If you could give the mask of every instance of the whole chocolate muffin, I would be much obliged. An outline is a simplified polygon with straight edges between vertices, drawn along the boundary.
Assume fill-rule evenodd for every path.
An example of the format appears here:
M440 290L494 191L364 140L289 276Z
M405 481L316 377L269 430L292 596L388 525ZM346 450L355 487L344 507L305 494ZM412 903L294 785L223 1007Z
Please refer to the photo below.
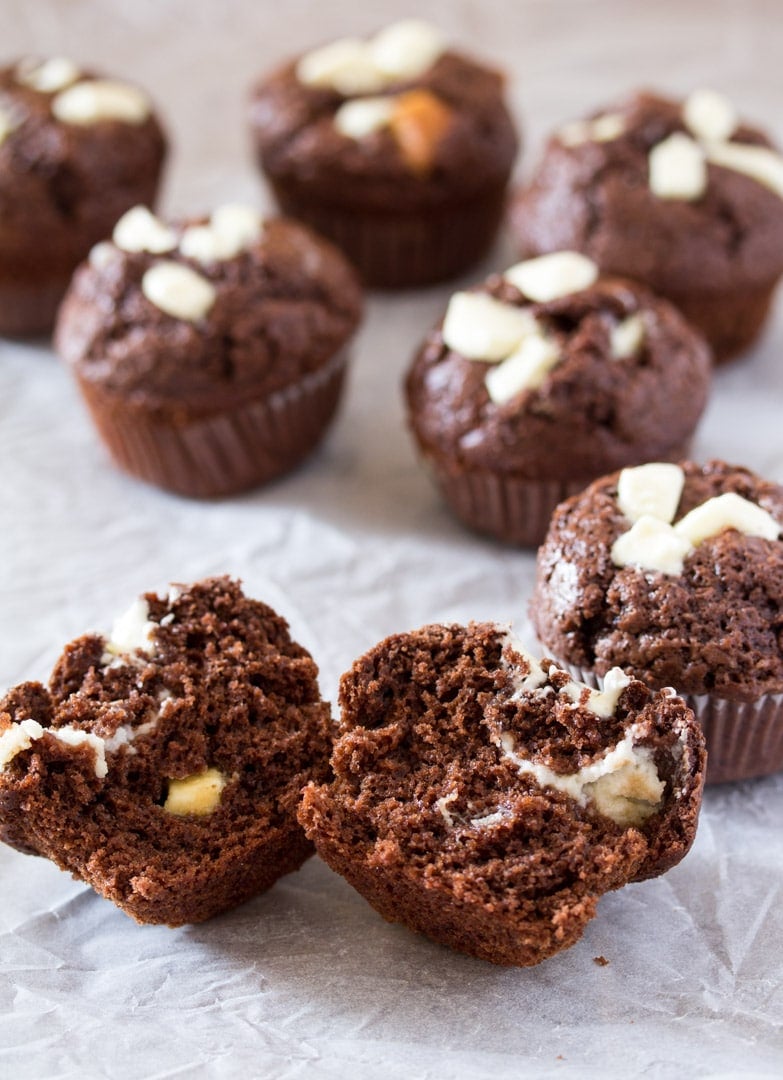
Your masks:
M264 604L245 597L237 583L213 578L186 588L174 587L166 599L148 593L117 622L111 636L88 634L69 644L53 670L48 689L37 683L22 683L0 701L0 838L22 852L44 856L83 880L139 922L175 925L201 921L247 900L305 861L313 849L295 820L300 791L306 781L326 779L331 741L330 709L318 692L317 669L308 653L290 639L286 622Z
M519 143L503 97L503 76L448 48L438 30L416 19L391 25L369 40L343 39L291 61L257 84L252 93L250 121L259 161L284 212L301 219L335 241L350 256L368 285L391 287L421 285L455 276L480 258L491 245L503 212L506 188Z
M320 440L337 407L345 373L348 341L360 320L361 292L355 273L340 252L301 225L282 219L264 221L253 208L232 204L218 208L209 219L166 225L140 206L128 212L116 225L111 243L100 243L77 273L60 312L55 335L56 348L73 371L99 431L115 461L126 471L175 492L192 496L223 495L263 484L300 463Z
M543 539L551 513L558 503L610 469L654 459L677 460L683 456L706 402L711 366L709 350L700 334L690 327L674 307L631 281L598 277L597 266L581 254L562 252L518 264L502 275L493 275L474 290L453 295L444 320L430 333L412 363L406 386L410 425L422 455L451 508L466 525L507 542L535 546Z
M762 132L738 121L732 104L711 91L696 91L683 103L643 92L586 120L567 124L554 134L529 185L519 192L512 209L512 225L524 256L571 248L591 256L604 273L634 277L674 302L709 339L718 360L725 360L747 348L760 332L776 284L783 271L783 159Z
M656 692L616 671L602 694L575 683L549 661L535 662L506 630L490 623L465 626L432 626L386 639L357 661L341 682L342 717L332 759L333 781L306 787L299 818L323 859L354 886L387 920L399 922L455 949L500 964L533 965L578 941L603 892L665 872L687 853L695 834L703 781L704 741L690 710L671 692Z
M532 620L546 649L594 686L616 665L655 688L672 685L693 708L705 731L709 755L708 781L716 782L760 776L783 769L783 541L783 488L736 466L715 460L701 466L686 461L680 466L656 463L604 477L557 509L538 557L537 583L531 607Z
M165 138L147 95L136 87L82 71L66 58L39 59L27 58L0 70L0 334L31 335L49 331L73 271L96 242L104 238L121 215L138 202L154 203L166 150Z

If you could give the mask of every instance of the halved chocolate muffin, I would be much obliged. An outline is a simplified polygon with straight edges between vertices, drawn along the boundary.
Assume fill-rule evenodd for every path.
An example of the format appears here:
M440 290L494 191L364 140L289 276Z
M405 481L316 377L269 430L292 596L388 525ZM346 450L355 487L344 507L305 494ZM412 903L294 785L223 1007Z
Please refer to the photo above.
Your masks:
M457 950L500 964L533 965L576 942L603 892L662 873L686 855L695 834L705 765L703 739L691 711L671 691L654 692L616 670L601 694L575 682L549 661L536 662L505 629L488 623L463 626L432 626L386 639L358 660L341 681L342 717L332 759L333 781L306 787L299 818L322 858L348 881L388 920L399 922Z
M47 686L23 683L0 700L0 839L23 852L47 857L109 899L138 922L177 925L205 920L254 896L303 863L313 849L295 819L301 788L307 781L326 779L331 741L330 709L319 695L316 666L307 652L290 639L286 622L263 603L245 597L237 583L221 577L170 590L167 598L147 593L118 620L111 635L86 634L65 647Z

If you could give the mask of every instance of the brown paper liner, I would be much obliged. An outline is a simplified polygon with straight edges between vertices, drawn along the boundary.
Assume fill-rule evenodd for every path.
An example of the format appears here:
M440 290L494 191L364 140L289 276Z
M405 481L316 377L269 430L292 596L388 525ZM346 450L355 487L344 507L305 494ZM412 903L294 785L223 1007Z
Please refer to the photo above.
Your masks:
M186 406L170 413L143 406L105 390L94 382L78 376L80 388L100 434L114 461L126 472L172 492L193 497L210 497L232 494L264 484L298 465L318 443L337 409L347 362L347 350L341 350L326 365L295 383L261 399L241 401L230 408L210 415L188 416Z
M307 192L297 192L288 185L271 182L275 196L283 212L304 222L339 246L356 266L366 284L373 287L390 288L418 286L448 280L467 270L484 256L492 244L504 212L506 184L499 184L470 200L452 201L440 206L428 207L416 212L405 211L369 212L355 206L342 206L314 201Z
M708 752L706 784L715 784L763 777L783 770L783 693L764 695L755 702L742 702L719 698L709 694L683 694L679 695L694 712L704 732ZM574 677L592 687L601 689L603 682L593 671L559 661L554 657L562 667L572 673Z
M533 480L511 474L495 473L481 470L451 469L448 464L427 455L426 462L443 496L459 520L475 531L489 535L505 543L526 547L538 547L545 538L553 511L565 499L580 492L601 474L565 480ZM658 457L654 460L678 462L687 456L691 440Z

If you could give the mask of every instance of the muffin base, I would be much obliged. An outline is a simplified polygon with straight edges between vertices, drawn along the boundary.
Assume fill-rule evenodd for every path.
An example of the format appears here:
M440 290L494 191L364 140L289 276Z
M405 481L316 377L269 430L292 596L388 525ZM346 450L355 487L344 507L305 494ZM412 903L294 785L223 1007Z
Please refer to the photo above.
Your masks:
M456 517L469 528L508 544L524 547L538 547L545 538L553 511L565 499L584 490L599 474L566 480L533 480L513 474L492 473L488 471L455 468L427 454L426 460L436 484ZM657 461L676 462L686 457L690 444L686 443L656 457Z
M175 493L200 498L229 495L257 487L272 480L300 464L317 445L337 410L349 354L343 349L321 368L263 399L241 401L232 408L206 415L188 416L187 409L163 411L129 401L78 375L78 382L98 431L117 466L132 475Z
M57 311L70 282L70 273L54 279L32 282L24 280L5 280L0 283L0 335L11 337L32 337L48 335L53 327Z
M377 288L400 288L426 285L450 279L467 270L484 256L492 245L504 212L506 186L505 182L470 199L456 200L414 211L370 211L354 205L342 206L313 200L309 192L296 190L289 184L270 180L275 197L283 213L299 219L339 246L359 271L366 285Z
M680 310L687 319L704 334L712 348L715 362L719 364L730 361L749 349L761 332L767 317L778 278L767 285L754 290L720 293L692 290L681 294L669 291L666 295Z
M678 694L694 712L705 736L707 747L706 785L761 778L783 770L783 693L765 695L754 702L733 701L708 694L687 694L677 690ZM591 670L560 661L556 656L552 657L578 679L595 688L601 689L604 681Z

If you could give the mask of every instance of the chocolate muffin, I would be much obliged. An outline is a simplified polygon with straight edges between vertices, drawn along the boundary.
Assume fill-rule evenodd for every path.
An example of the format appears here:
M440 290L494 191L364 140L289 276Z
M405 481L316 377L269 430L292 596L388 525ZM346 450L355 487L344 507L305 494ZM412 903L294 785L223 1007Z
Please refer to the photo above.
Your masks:
M75 267L127 209L140 202L153 203L156 196L167 143L147 95L136 87L82 70L62 56L45 60L28 57L0 70L0 334L33 335L48 332Z
M677 460L683 456L706 402L711 367L709 348L672 305L629 280L599 278L596 264L578 253L561 252L518 264L502 275L493 275L474 290L453 295L443 321L427 336L408 373L406 388L410 424L421 454L453 512L468 526L509 543L534 546L543 540L551 513L558 503L610 469L654 459Z
M604 477L557 509L538 557L537 582L530 613L544 647L580 677L596 685L617 664L654 689L672 685L693 708L705 732L709 754L708 783L767 775L783 768L783 547L783 488L736 466L713 460L705 465L651 464Z
M352 259L368 285L390 287L421 285L453 277L478 260L490 247L502 215L507 184L518 146L515 128L504 102L502 75L448 48L439 30L416 19L393 24L367 40L341 39L289 62L258 83L251 94L250 123L259 162L283 211L305 221L337 243Z
M530 183L517 194L511 222L523 255L530 256L568 247L592 257L604 273L634 277L675 303L708 338L718 360L725 360L746 349L754 341L764 321L776 283L783 272L783 160L764 133L738 120L731 102L710 91L696 91L683 103L643 92L626 102L565 126L554 134Z
M331 741L330 709L319 695L316 666L307 652L291 640L286 622L264 604L244 596L238 583L223 578L172 589L166 598L147 593L116 623L111 637L89 633L68 645L53 670L48 689L37 683L22 683L0 701L0 839L23 852L47 857L109 899L138 922L177 925L201 921L247 900L302 864L313 850L295 819L301 789L306 781L326 779Z
M337 407L346 369L347 343L360 319L361 293L355 273L338 250L299 224L281 219L263 221L253 208L232 204L219 207L209 219L166 225L140 206L130 211L115 226L112 242L100 243L77 273L59 314L55 345L73 372L98 429L116 464L132 474L176 493L201 497L229 494L263 484L299 464L321 439Z
M578 941L603 892L662 873L685 856L694 838L700 802L704 761L703 739L691 711L670 691L655 692L615 670L602 694L577 684L547 660L537 663L504 628L486 624L434 626L388 638L358 660L341 681L342 717L332 759L334 778L328 783L312 783L305 789L299 818L323 859L350 882L387 920L399 922L459 951L500 964L533 965Z

